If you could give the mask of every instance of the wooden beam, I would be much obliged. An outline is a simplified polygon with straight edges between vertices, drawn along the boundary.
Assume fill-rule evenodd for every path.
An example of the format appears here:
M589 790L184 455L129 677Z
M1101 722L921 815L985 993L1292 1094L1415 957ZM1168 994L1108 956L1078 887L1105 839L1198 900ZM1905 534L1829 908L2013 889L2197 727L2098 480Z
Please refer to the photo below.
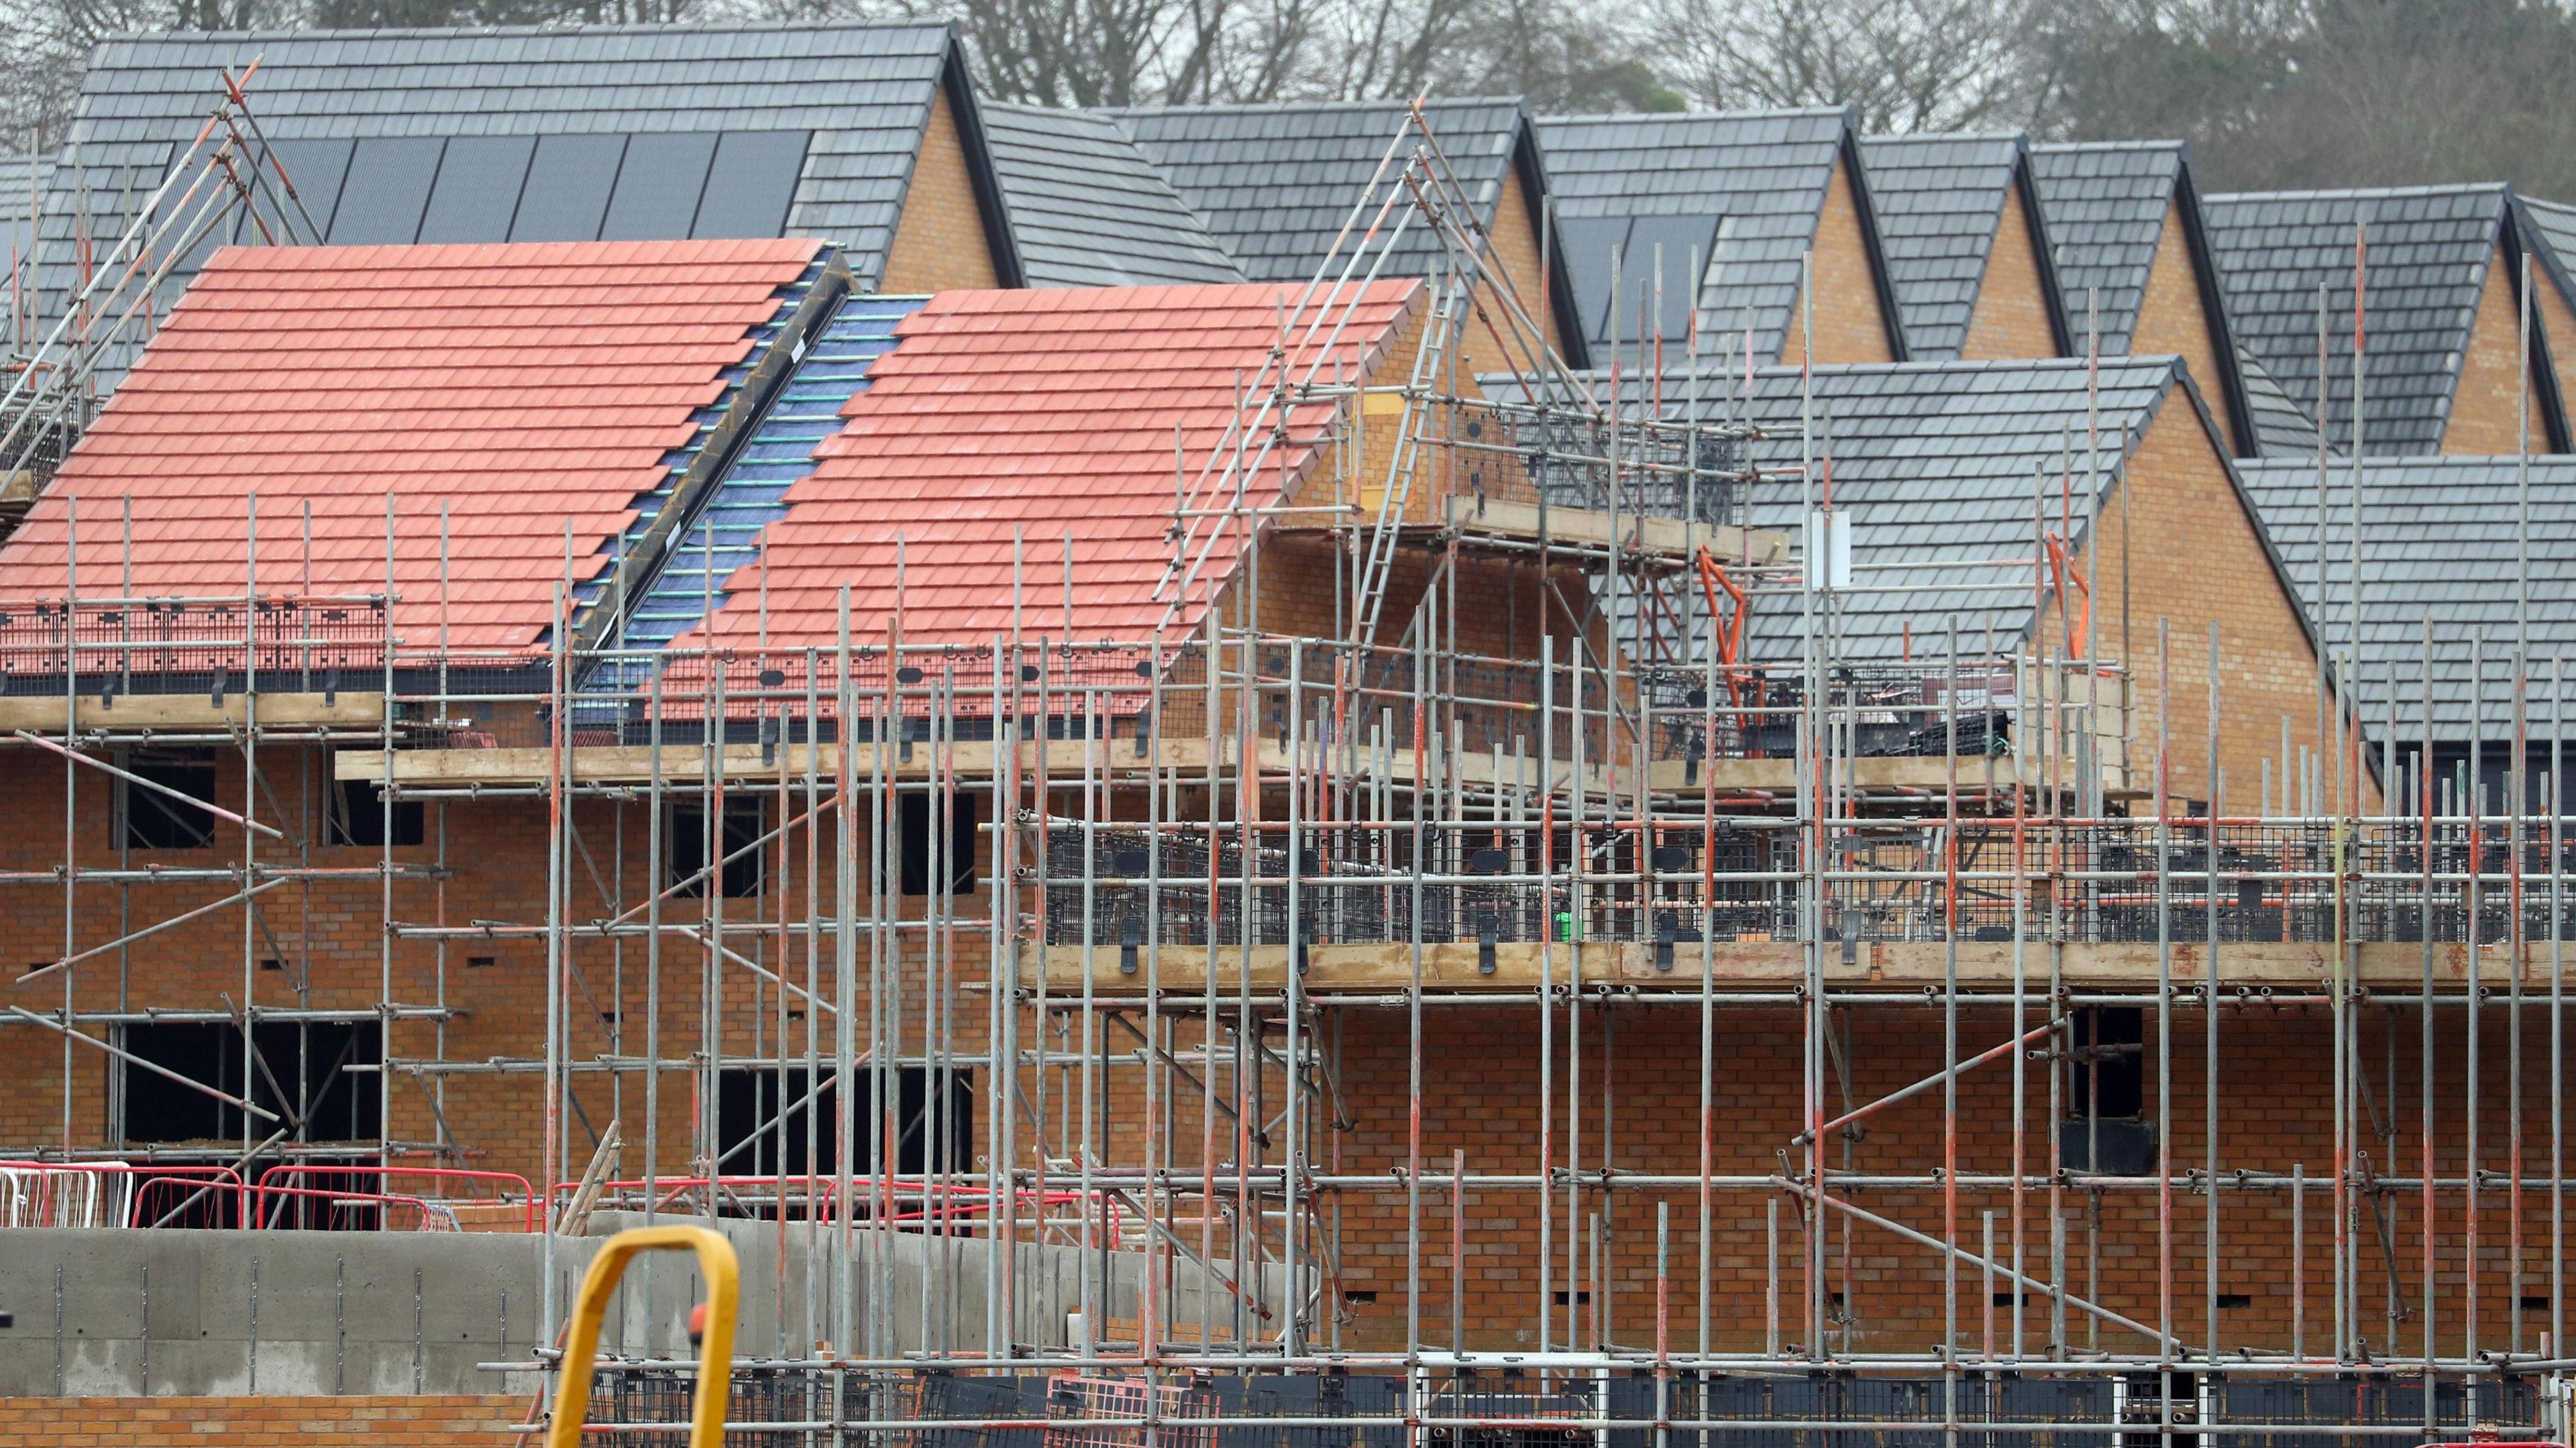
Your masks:
M192 732L230 729L246 723L254 700L259 724L277 728L373 728L385 718L381 693L345 691L335 693L261 691L254 695L228 691L219 706L210 694L118 694L104 701L96 692L78 696L74 725L83 732ZM64 728L65 711L62 698L0 698L0 732L21 731L58 735Z
M1543 959L1559 984L1574 970L1586 984L1687 992L1698 989L1702 945L1677 941L1669 969L1658 969L1650 942L1498 942L1493 974L1481 973L1473 941L1423 945L1425 987L1446 991L1530 992L1540 983ZM1833 989L1913 991L1942 984L1949 946L1936 941L1859 942L1847 963L1838 944L1827 944L1825 976ZM2237 985L2301 995L2324 991L2332 946L2318 943L2235 942L2220 947L2221 986L2230 996ZM1312 944L1303 986L1309 993L1391 993L1410 988L1411 946L1400 943ZM1711 972L1721 992L1794 990L1803 976L1804 948L1794 941L1716 941ZM2081 989L2151 990L2157 978L2157 946L2152 942L2071 942L2064 945L2063 980ZM2404 993L2420 986L2422 946L2410 943L2371 943L2360 946L2358 980L2370 988ZM1960 984L1984 993L2009 989L2013 978L2010 941L1962 941L1957 944ZM1155 970L1161 989L1183 999L1204 992L1211 953L1202 945L1162 945ZM1056 944L1033 950L1021 983L1032 990L1041 971L1052 995L1079 993L1084 971L1084 946ZM1095 995L1140 997L1146 988L1142 949L1135 974L1123 972L1121 946L1103 943L1089 948L1090 974ZM1253 949L1252 989L1273 994L1286 989L1287 946L1258 946ZM2459 988L2468 978L2468 950L2461 944L2436 944L2436 980L2442 987ZM2187 985L2205 979L2208 951L2198 942L2172 947L2172 978ZM2024 944L2024 965L2034 1000L2044 997L2050 942ZM1240 947L1218 947L1213 958L1220 992L1238 988ZM2506 951L2487 950L2481 978L2492 986L2507 978ZM2546 949L2526 950L2524 973L2528 983L2546 979Z

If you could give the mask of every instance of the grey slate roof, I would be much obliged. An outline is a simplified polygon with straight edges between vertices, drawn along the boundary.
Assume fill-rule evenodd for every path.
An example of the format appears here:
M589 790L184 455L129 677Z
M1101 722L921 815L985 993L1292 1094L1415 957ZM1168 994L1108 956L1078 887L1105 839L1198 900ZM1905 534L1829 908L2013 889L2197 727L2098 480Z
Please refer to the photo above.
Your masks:
M2576 307L2576 206L2516 195L2517 236L2528 243L2535 268L2545 273L2563 300Z
M2029 594L1990 587L2011 580L1993 567L1964 567L1961 562L2030 554L2034 476L2055 477L2068 438L2077 448L2076 508L2079 545L2099 501L2109 501L2140 438L2165 407L2196 408L2178 357L2104 358L2100 367L2101 483L2088 500L2080 461L2087 416L2087 366L2079 359L1825 366L1813 369L1819 454L1829 431L1836 505L1854 528L1854 559L1872 583L1929 588L1930 592L1845 594L1844 652L1854 659L1894 659L1908 646L1921 658L1955 619L1963 642L2019 637L2033 622ZM1763 473L1747 501L1754 527L1798 533L1801 387L1796 368L1771 368L1757 374L1750 404L1734 411L1770 435L1751 444L1751 460ZM1756 657L1777 658L1795 651L1799 618L1793 602L1757 609L1748 631ZM1676 380L1663 382L1668 409L1679 415ZM1642 401L1651 380L1637 379L1622 394Z
M1711 236L1698 298L1703 349L1716 350L1751 329L1753 358L1764 366L1780 358L1797 304L1802 254L1812 247L1836 161L1853 153L1850 118L1841 108L1672 115L1558 116L1538 121L1576 282L1606 296L1608 245L1617 240L1627 247L1629 276L1647 275L1637 225L1660 218L1645 234L1666 240L1667 268L1691 235ZM1853 183L1862 208L1864 238L1875 249L1867 189L1855 165ZM1596 341L1604 338L1606 310L1586 320ZM1897 355L1905 355L1901 338L1890 338Z
M2313 458L2319 440L2314 420L2284 393L2260 362L2240 345L2234 349L2247 403L2246 413L2258 440L2259 456L2269 459Z
M2540 264L2550 269L2572 304L2576 306L2576 206L2516 195L2523 224L2522 234L2529 239Z
M1313 276L1363 197L1365 188L1404 124L1406 106L1399 101L1136 108L1109 111L1252 280L1299 283ZM1527 121L1516 99L1434 101L1425 106L1431 129L1489 224ZM1438 253L1438 244L1417 227L1408 227L1386 274L1425 275Z
M2034 145L2029 152L2034 183L2046 220L2070 324L2080 347L2088 315L2088 289L2098 296L2099 344L2103 355L2126 354L2137 325L2165 219L2185 170L2183 142Z
M1052 287L1243 281L1246 276L1114 119L1094 113L986 102L983 109L987 137L1026 280L1033 286Z
M25 155L0 155L0 247L5 247L7 256L23 264L31 244L31 188L41 188L52 168L50 163L39 161L32 169Z
M1112 109L1101 112L1115 119L1250 280L1301 283L1316 275L1358 209L1379 166L1406 125L1406 102L1311 102ZM1550 182L1529 117L1517 98L1429 100L1422 105L1428 126L1485 226L1494 226L1506 182L1516 176L1534 232L1541 223ZM1393 237L1380 276L1429 275L1442 249L1416 218ZM1569 358L1580 366L1586 355L1565 277L1562 250L1551 245L1551 299Z
M2018 134L1923 134L1864 138L1861 151L1880 237L1912 360L1936 361L1956 358L1964 345L2006 201L2017 186L2024 186L2024 139ZM2025 215L2036 231L2034 241L2045 235L2044 223L2026 198ZM2052 322L2062 347L2065 331L2051 287ZM2049 247L2035 244L2033 253L2042 260L2042 284L2047 287Z
M2400 749L2422 736L2423 620L2433 619L2435 733L2438 741L2511 739L2510 667L2515 631L2518 510L2515 459L2508 456L2372 460L2364 472L2361 662L2351 691L2370 738L2384 738L2393 704ZM2576 458L2539 457L2530 464L2531 647L2535 661L2576 655ZM2297 595L2313 604L2317 590L2317 476L2313 461L2269 460L2238 465ZM2350 475L2347 464L2329 467L2325 538L2324 606L2317 628L2328 650L2339 655L2349 646ZM2482 638L2489 674L2481 718L2470 687L2472 638ZM2547 664L2536 663L2535 700L2547 695ZM2535 703L2533 738L2545 737L2545 705Z
M121 231L128 182L147 194L218 96L218 69L262 61L248 96L266 136L279 146L311 209L355 208L331 240L511 240L516 211L531 202L549 214L589 198L575 229L604 226L609 235L815 235L841 244L863 282L881 269L934 100L944 85L978 184L989 190L976 105L955 37L945 26L830 24L190 33L133 35L100 45L86 74L72 131L102 234ZM627 187L600 213L622 158L627 171L648 160L671 184ZM444 155L465 181L504 176L489 187L464 187L445 210L433 192ZM57 249L68 230L49 201L48 248ZM51 190L66 203L75 180L68 165L57 170ZM1017 279L997 218L995 240L1005 281ZM370 148L353 166L348 141ZM756 198L742 188L774 175Z
M2205 322L2222 377L2195 379L2205 392L2227 400L2243 434L2231 440L2238 455L2255 455L2263 441L2240 358L2217 288L2186 145L2181 140L2034 145L2029 150L2030 174L2052 247L2072 352L2082 353L2090 328L2097 326L2101 353L2115 355L2131 352L2168 213L2177 213L2180 233L2191 254L2186 260L2203 294Z
M2368 223L2369 259L2367 445L2373 454L2432 454L2440 445L2489 266L2503 237L2509 193L2501 184L2359 191L2237 194L2206 197L2204 215L2235 339L2256 357L2290 400L2311 417L2320 417L2333 447L2349 449L2353 270L2356 223ZM2317 289L2327 286L2330 370L2321 401L2316 352Z

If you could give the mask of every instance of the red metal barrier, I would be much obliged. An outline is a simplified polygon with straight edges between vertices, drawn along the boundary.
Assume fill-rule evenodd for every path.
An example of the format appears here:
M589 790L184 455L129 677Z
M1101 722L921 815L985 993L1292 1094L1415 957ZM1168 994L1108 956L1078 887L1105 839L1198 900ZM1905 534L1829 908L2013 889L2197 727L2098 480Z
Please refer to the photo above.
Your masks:
M235 1198L236 1220L247 1220L250 1210L246 1186L238 1172L230 1166L109 1162L56 1162L25 1160L0 1161L0 1169L36 1172L74 1173L105 1178L124 1177L132 1182L121 1227L152 1226L155 1221L143 1211L156 1188L166 1187L175 1192L187 1188L228 1190ZM183 1198L173 1211L186 1204Z
M265 1197L271 1192L289 1189L270 1185L273 1178L371 1177L389 1186L394 1177L498 1183L504 1188L496 1200L506 1206L510 1199L506 1187L514 1183L525 1206L523 1230L531 1234L539 1230L538 1199L528 1179L516 1173L455 1168L284 1163L262 1172L253 1190L256 1220L266 1223Z
M897 1178L882 1183L904 1209L872 1220L889 1224L958 1220L990 1213L996 1193L983 1186L945 1185L923 1179ZM711 1178L702 1176L612 1180L600 1184L601 1193L650 1190L659 1193L655 1210L664 1210L683 1193L709 1188L773 1188L804 1187L813 1194L808 1200L821 1210L829 1211L837 1194L837 1177L821 1175L728 1175ZM1018 1205L1036 1204L1043 1208L1078 1204L1084 1200L1079 1190L1053 1190L1043 1193L1021 1188L1009 1194ZM876 1177L852 1177L853 1190L864 1205L880 1185ZM549 1202L558 1201L580 1189L578 1181L559 1181L550 1189ZM1114 1251L1121 1243L1122 1230L1115 1210L1108 1213L1109 1244ZM1107 1194L1094 1192L1094 1206L1107 1206Z
M422 1215L422 1230L431 1230L430 1224L443 1212L452 1231L456 1227L453 1212L445 1204L410 1195L318 1188L272 1187L256 1188L258 1217L252 1225L263 1230L271 1225L268 1216L270 1199L315 1200L336 1206L352 1204L371 1207L406 1206L417 1209Z

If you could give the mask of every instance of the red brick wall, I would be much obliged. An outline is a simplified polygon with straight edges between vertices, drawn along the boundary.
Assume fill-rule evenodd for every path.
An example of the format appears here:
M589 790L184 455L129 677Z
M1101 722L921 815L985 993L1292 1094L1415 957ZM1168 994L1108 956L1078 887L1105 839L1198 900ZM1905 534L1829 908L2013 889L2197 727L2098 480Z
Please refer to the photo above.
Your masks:
M1539 1173L1542 1104L1553 1103L1552 1169L1568 1167L1569 1099L1580 1101L1583 1170L1687 1175L1698 1170L1699 1017L1692 1007L1584 1011L1578 1088L1563 1009L1555 1016L1553 1050L1541 1053L1535 1008L1432 1011L1424 1028L1423 1170L1443 1174L1462 1147L1471 1173ZM1342 1291L1375 1297L1348 1303L1344 1343L1401 1346L1405 1325L1407 1028L1402 1012L1341 1013L1338 1094L1356 1125L1325 1140L1333 1171L1384 1175L1388 1186L1342 1197ZM2331 1021L2322 1008L2230 1008L2220 1016L2220 1174L2306 1172L2317 1189L2332 1177ZM1724 1008L1715 1013L1713 1171L1721 1176L1775 1173L1781 1149L1803 1170L1800 1035L1791 1011ZM1652 1345L1658 1281L1666 1285L1675 1347L1696 1346L1698 1206L1693 1188L1586 1188L1578 1211L1608 1219L1615 1340L1627 1346ZM1939 1341L1944 1292L1938 1254L1883 1230L1838 1219L1828 1240L1828 1290L1843 1292L1845 1247L1859 1352L1922 1349ZM1534 1347L1539 1299L1536 1193L1522 1187L1470 1193L1467 1216L1469 1346ZM2287 1349L2291 1322L2291 1213L2286 1191L2229 1192L2220 1197L2221 1292L2251 1299L2219 1315L2224 1346ZM1766 1270L1764 1191L1714 1193L1712 1342L1719 1351L1763 1347ZM1850 1098L1827 1076L1828 1111L1875 1099L1941 1069L1941 1013L1930 1006L1849 1013ZM2374 1099L2397 1120L2396 1151L2374 1135L2363 1142L2376 1172L2413 1174L2420 1163L2418 1017L2406 1010L2362 1011L2359 1056ZM2102 1193L2100 1276L2104 1306L2151 1324L2158 1314L2155 1192L2130 1188ZM1943 1165L1941 1097L1935 1090L1869 1117L1845 1167L1841 1136L1831 1138L1830 1171L1923 1174ZM1962 1079L1958 1163L1963 1175L2011 1171L2011 1063L2001 1059ZM2174 1160L2178 1174L2204 1165L2204 1016L2178 1010L2173 1028ZM2481 1346L2503 1347L2510 1314L2508 1196L2499 1186L2482 1197L2479 1247ZM2442 1021L2436 1048L2436 1175L2456 1178L2465 1167L2465 1046L2456 1014ZM2202 1341L2205 1197L2178 1185L2172 1210L2176 1331ZM1430 1341L1446 1342L1452 1290L1450 1204L1444 1191L1426 1188L1421 1227L1423 1322ZM2466 1221L2456 1185L2437 1203L2438 1310L2444 1353L2460 1351ZM2308 1349L2330 1342L2333 1218L2324 1191L2312 1189L2304 1224ZM2507 1169L2507 1037L2501 1017L2488 1022L2482 1049L2480 1166ZM2525 1172L2546 1175L2546 1023L2531 1012L2524 1047ZM1944 1209L1937 1188L1845 1188L1854 1203L1939 1237ZM2389 1199L2403 1296L2422 1312L2420 1200L2411 1192ZM1781 1207L1782 1338L1803 1339L1799 1211L1785 1196ZM2390 1350L2381 1250L2365 1235L2360 1255L2363 1332L2376 1352ZM2027 1062L2026 1169L2044 1176L2050 1164L2047 1065ZM2547 1192L2523 1199L2525 1294L2547 1295ZM1999 1255L2009 1255L2009 1191L1961 1190L1960 1245L1978 1251L1983 1210L1999 1210ZM2025 1270L2048 1277L2048 1192L2025 1193ZM1962 1055L1984 1050L2011 1034L2004 1008L1961 1011ZM2067 1191L2069 1290L2084 1294L2086 1194ZM1566 1290L1567 1190L1553 1190L1553 1290ZM1961 1269L1961 1332L1972 1345L1981 1326L1982 1279ZM2147 1012L2145 1118L2156 1120L2158 1037ZM2045 1295L2024 1310L2027 1342L2047 1340ZM1657 1203L1670 1205L1671 1254L1655 1255ZM2545 1308L2525 1313L2525 1351L2548 1324ZM2104 1347L2135 1351L2144 1339L2104 1327ZM2398 1351L2419 1350L2421 1318L2404 1324ZM2083 1345L2083 1316L2070 1308L2070 1334ZM1555 1073L1545 1098L1538 1085L1543 1058ZM1565 1346L1562 1306L1552 1343Z
M335 1448L339 1445L438 1445L507 1442L506 1427L521 1421L529 1406L525 1398L492 1395L439 1397L0 1398L0 1447L121 1448L125 1445L187 1442L205 1448Z

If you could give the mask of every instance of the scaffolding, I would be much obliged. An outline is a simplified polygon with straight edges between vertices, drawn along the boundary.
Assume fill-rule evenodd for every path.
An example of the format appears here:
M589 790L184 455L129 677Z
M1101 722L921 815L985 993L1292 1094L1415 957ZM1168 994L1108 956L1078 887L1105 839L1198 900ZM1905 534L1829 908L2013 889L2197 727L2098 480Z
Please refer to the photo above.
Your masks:
M110 214L127 219L113 238L93 234L99 215L93 184L110 178L84 165L76 140L65 157L69 211L59 252L45 250L44 181L31 146L28 159L29 250L10 259L6 389L0 389L0 537L5 537L71 450L121 373L140 354L182 286L213 248L229 243L263 245L319 242L320 233L261 129L244 90L258 68L256 61L237 74L225 68L206 121L155 176L120 167L112 177L122 189Z
M593 1208L773 1221L806 1286L737 1388L738 1433L1125 1447L1252 1432L1320 1443L1839 1433L2303 1440L2563 1433L2565 820L2560 670L2519 640L2469 671L2477 718L2509 721L2507 757L2437 778L2427 634L2423 720L2363 720L2331 683L2359 668L2360 583L2342 656L2318 663L2312 742L2229 713L2214 626L2200 729L2174 717L2168 628L2139 650L2078 568L2074 520L2036 508L2027 555L1974 561L2034 619L2019 639L1929 631L1919 659L1844 658L1835 619L1874 579L1846 563L1815 430L1802 428L1797 529L1758 526L1735 358L1678 389L1654 342L1641 379L1565 368L1418 111L1399 134L1218 448L1175 461L1166 629L1118 639L1073 636L1072 536L1015 546L1009 630L979 644L906 642L902 620L841 618L833 641L771 648L766 607L698 646L634 646L568 567L542 650L449 648L448 598L398 599L394 553L446 522L387 511L381 591L146 598L114 579L0 609L0 713L22 766L62 766L61 862L0 873L23 921L60 911L60 951L16 982L60 997L7 1023L60 1041L60 1139L17 1141L11 1199L147 1224L336 1167L352 1144L312 1138L313 1063L267 1060L261 1025L322 1023L380 1032L361 1200L516 1202L552 1227ZM237 1030L243 1081L179 1083L229 1109L238 1139L144 1148L84 1132L74 1079L97 1055L165 1075L123 1033L174 1022ZM230 864L84 863L82 784L104 774L125 800L172 792L133 752L183 746L238 758L237 793L201 806ZM1292 366L1414 233L1437 239L1421 341L1400 383ZM543 1010L502 1054L456 1050L477 955L541 949ZM1265 554L1306 543L1331 555L1331 632L1265 631L1257 598ZM918 1322L894 1320L895 1242L938 1254L988 1243L984 1321L921 1293ZM1484 566L1518 568L1553 623L1520 651L1477 653L1460 584ZM464 896L494 810L542 817L542 873L505 917ZM167 1005L143 946L168 931L233 931L223 990ZM517 1173L477 1171L465 1095L502 1090L539 1128ZM2195 731L2205 780L2249 729L2268 759L2257 797L2178 798L2167 783ZM623 1360L603 1401L647 1431L685 1361ZM316 851L366 834L329 802L344 783L381 801L370 864ZM2231 1329L2223 1290L2251 1262L2288 1307ZM1293 440L1330 459L1322 490L1265 489ZM315 917L370 897L366 945L316 948ZM1077 1282L1015 1280L1024 1243L1079 1250ZM310 545L251 505L245 562ZM86 1169L198 1174L148 1189L81 1180ZM748 1130L724 1123L727 1082L760 1078ZM1117 1316L1111 1264L1142 1259L1135 1316ZM1169 1285L1184 1265L1220 1287L1186 1311ZM2224 1043L2265 1075L2223 1090ZM90 939L80 909L104 897L118 925ZM2124 1070L2140 1104L2105 1109Z

